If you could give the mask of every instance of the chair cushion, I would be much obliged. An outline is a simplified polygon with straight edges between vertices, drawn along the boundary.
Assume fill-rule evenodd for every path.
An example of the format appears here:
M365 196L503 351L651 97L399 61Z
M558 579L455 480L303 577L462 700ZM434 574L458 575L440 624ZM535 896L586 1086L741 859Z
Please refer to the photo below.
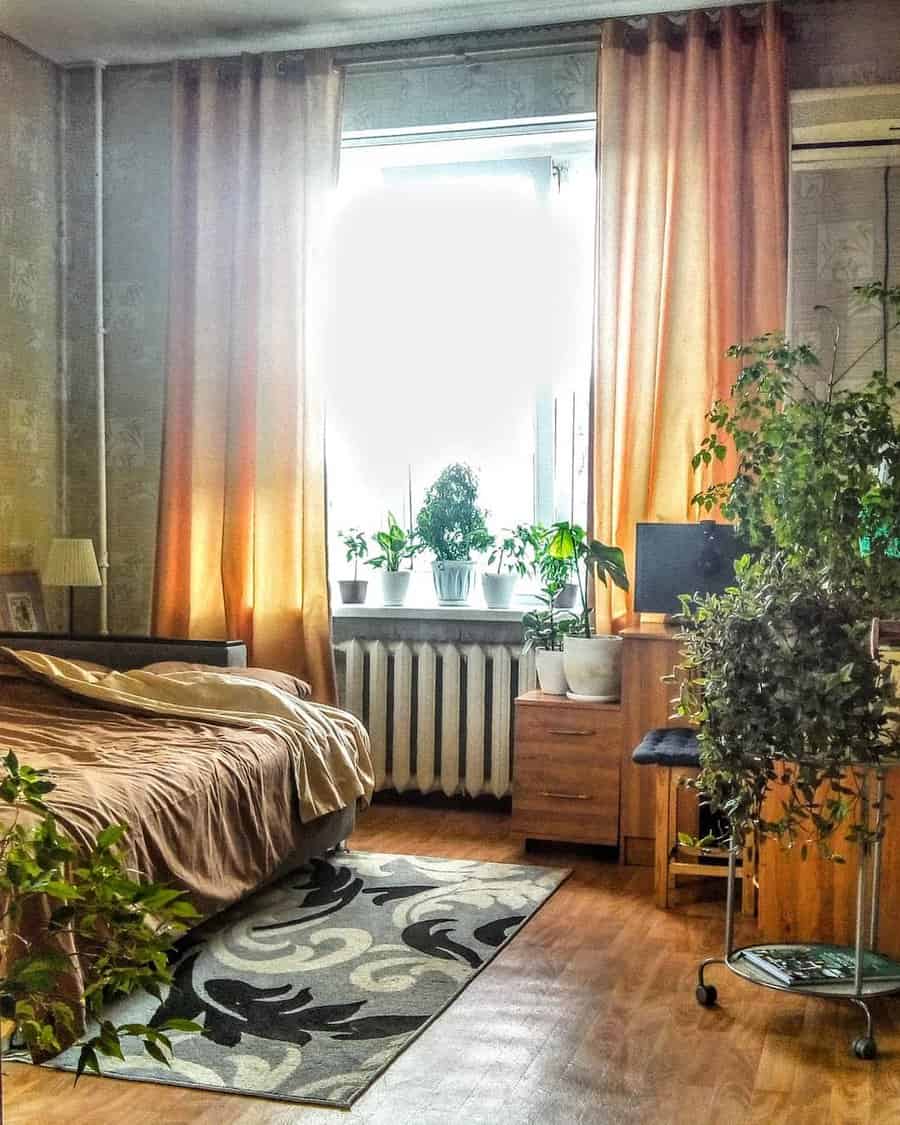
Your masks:
M689 728L658 728L648 732L635 749L632 756L635 763L668 766L700 767L698 744L695 731Z

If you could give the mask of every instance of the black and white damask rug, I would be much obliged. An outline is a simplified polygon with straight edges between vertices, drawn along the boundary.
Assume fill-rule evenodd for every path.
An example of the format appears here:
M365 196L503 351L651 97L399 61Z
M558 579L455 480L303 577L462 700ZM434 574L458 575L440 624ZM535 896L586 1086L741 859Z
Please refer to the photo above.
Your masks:
M169 1070L136 1049L122 1061L101 1059L105 1075L347 1108L425 1027L441 1013L563 882L569 872L538 867L435 858L354 852L316 860L197 929L182 946L173 985L161 1005L150 997L130 998L105 1014L116 1023L188 1018L204 1025L204 1036L171 1033L175 1056ZM74 1070L77 1047L54 1059L49 1065Z

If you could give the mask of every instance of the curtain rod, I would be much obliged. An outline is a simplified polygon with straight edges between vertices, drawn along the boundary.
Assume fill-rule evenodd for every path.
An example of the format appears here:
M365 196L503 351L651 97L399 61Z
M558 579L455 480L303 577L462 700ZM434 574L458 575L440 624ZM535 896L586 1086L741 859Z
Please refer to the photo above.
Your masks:
M466 34L336 48L334 62L351 73L420 66L437 66L501 60L505 58L532 55L542 56L592 52L597 49L603 25L609 19L625 22L636 28L645 28L651 16L660 16L677 25L682 24L694 10L702 12L713 20L718 20L722 6L661 13L623 15L575 23L543 25L512 30L474 32ZM761 15L762 4L728 4L724 7L736 7L744 18L755 19Z

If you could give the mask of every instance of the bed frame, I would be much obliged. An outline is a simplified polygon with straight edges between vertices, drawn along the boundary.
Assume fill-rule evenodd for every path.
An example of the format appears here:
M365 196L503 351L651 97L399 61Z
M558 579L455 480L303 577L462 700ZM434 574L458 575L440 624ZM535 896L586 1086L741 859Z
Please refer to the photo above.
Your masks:
M248 666L246 645L242 641L192 640L137 636L73 635L45 633L0 632L0 647L39 652L68 659L79 659L94 662L116 670L125 671L164 661L181 661L233 668Z

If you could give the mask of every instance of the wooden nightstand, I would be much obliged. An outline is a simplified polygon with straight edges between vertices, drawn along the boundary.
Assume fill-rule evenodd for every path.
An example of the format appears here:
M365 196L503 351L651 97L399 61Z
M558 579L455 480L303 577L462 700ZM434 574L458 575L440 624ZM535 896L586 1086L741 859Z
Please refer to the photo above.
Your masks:
M535 691L518 696L515 705L515 749L512 832L521 837L617 846L619 842L620 767L622 740L622 713L620 704L584 703Z

